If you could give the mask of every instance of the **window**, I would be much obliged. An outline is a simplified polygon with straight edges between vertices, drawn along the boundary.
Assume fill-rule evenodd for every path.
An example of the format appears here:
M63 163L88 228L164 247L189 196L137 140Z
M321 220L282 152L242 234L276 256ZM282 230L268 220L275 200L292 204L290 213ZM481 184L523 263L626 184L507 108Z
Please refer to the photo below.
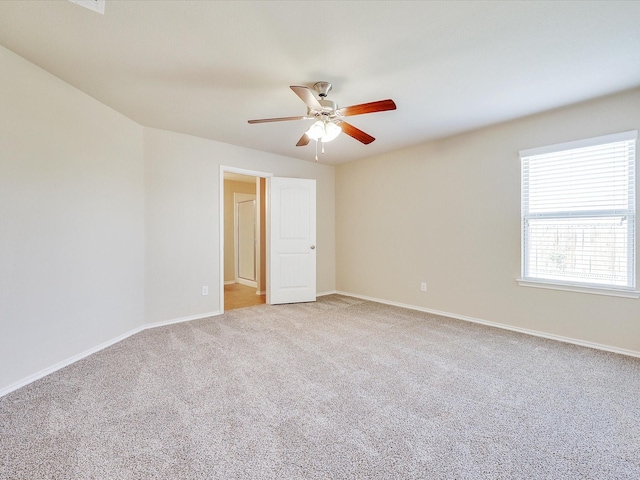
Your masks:
M540 286L635 297L639 296L635 289L635 149L637 130L558 145L521 151L522 171L522 279L518 280L521 285Z

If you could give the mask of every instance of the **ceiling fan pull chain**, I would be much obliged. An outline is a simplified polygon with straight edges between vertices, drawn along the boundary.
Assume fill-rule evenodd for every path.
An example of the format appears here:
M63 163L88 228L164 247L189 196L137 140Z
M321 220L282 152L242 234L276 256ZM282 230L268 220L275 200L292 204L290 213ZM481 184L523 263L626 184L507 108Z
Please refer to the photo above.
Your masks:
M318 141L316 138L315 144L316 142L315 148L316 152L315 153L315 161L318 162Z
M323 154L325 153L324 146L325 142L321 142L322 144L322 148L321 153Z

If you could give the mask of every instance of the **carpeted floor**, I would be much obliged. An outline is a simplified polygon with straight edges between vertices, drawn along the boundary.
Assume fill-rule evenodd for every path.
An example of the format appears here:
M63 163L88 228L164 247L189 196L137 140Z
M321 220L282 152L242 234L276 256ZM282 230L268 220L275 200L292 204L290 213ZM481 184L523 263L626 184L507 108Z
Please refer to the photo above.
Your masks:
M253 307L230 311L221 316L144 331L0 399L0 479L587 479L640 479L640 360L337 295L330 295L310 304Z

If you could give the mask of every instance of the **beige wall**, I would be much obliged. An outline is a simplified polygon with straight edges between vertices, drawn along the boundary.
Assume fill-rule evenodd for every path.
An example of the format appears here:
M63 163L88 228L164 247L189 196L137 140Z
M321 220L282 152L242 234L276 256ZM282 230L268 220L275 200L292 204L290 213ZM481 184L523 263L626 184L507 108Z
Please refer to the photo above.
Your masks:
M142 325L144 293L144 184L142 127L0 46L0 218L0 391L44 370Z
M147 323L152 323L218 312L220 308L220 165L273 174L275 176L315 179L317 184L317 292L335 291L335 167L293 159L186 135L149 128L144 128L146 188L145 230L147 239L145 257L145 318ZM201 296L202 285L209 286L210 296Z
M338 166L336 173L337 290L576 339L640 353L640 300L520 287L514 281L520 274L520 171L519 150L640 128L640 89L567 108L553 111L381 156ZM420 281L428 282L428 293L419 292Z
M335 168L165 131L143 127L0 46L0 264L0 395L152 323L182 319L220 311L220 165L256 170L283 176L316 179L318 192L318 287L324 291L335 290ZM201 295L201 286L209 285L210 295Z
M256 184L236 181L225 180L224 183L224 272L224 282L235 282L235 266L234 237L234 194L239 193L256 194Z

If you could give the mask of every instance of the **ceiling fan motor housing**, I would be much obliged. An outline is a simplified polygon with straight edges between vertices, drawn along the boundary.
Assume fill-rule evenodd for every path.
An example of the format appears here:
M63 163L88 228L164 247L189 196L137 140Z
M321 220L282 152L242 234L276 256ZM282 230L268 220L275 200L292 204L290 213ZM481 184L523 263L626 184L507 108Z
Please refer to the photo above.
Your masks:
M336 102L334 102L325 98L320 98L319 102L322 107L322 114L332 114L336 111L337 107L337 106Z

